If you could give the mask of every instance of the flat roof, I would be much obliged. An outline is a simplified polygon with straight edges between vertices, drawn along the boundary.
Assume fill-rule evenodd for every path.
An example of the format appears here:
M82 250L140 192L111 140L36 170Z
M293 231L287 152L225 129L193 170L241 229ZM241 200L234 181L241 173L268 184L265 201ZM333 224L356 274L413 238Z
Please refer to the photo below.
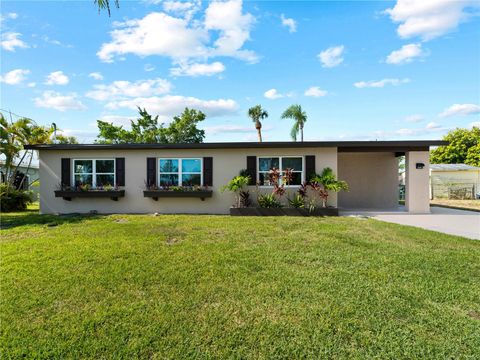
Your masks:
M427 150L431 146L441 146L449 143L441 140L407 140L405 141L316 141L294 142L290 141L286 142L230 142L206 143L157 144L134 143L128 144L43 144L25 145L23 149L46 150L129 150L152 149L237 149L262 148L306 148L329 147L337 147L339 152L385 151L392 151L396 152L407 151L422 151Z

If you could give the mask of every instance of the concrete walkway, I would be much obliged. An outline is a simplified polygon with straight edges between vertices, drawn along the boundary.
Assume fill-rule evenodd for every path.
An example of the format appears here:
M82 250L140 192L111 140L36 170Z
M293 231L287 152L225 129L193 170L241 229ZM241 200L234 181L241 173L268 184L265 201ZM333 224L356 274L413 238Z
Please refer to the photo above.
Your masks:
M380 220L404 225L408 225L453 235L461 236L472 239L480 240L480 213L476 212L435 207L431 207L431 214L410 214L405 212L400 209L397 211L386 212L376 211L341 211L339 215L346 216L358 215L371 217Z

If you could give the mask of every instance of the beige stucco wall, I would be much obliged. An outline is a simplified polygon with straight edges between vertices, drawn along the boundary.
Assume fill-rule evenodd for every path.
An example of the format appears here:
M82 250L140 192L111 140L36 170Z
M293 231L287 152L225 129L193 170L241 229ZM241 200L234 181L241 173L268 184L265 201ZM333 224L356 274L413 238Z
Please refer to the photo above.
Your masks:
M430 198L429 194L430 190L429 185L429 169L430 165L429 160L430 155L428 151L411 151L406 153L405 159L406 173L405 186L406 184L405 205L408 212L415 213L430 213ZM424 163L424 169L416 169L416 163Z
M40 212L45 213L71 213L75 212L84 213L94 210L100 213L198 213L225 214L229 212L229 208L233 202L233 194L226 192L221 194L220 190L233 176L238 175L239 170L246 168L246 156L263 156L316 155L316 171L320 172L324 167L330 167L337 173L337 148L332 148L302 149L223 149L201 150L76 150L69 151L55 150L40 150ZM206 157L213 156L213 196L202 201L195 198L161 198L157 201L143 197L143 193L146 176L146 157L178 158L185 157ZM116 202L109 199L75 198L69 201L54 197L54 191L59 188L61 173L61 161L63 157L74 159L89 159L125 157L125 197ZM328 205L337 206L336 194L331 194ZM255 196L255 187L250 187L253 199ZM270 189L261 189L261 191L270 191Z
M348 182L350 188L348 192L341 192L338 196L338 207L345 209L394 209L398 208L398 161L394 153L373 152L369 153L338 153L338 178Z

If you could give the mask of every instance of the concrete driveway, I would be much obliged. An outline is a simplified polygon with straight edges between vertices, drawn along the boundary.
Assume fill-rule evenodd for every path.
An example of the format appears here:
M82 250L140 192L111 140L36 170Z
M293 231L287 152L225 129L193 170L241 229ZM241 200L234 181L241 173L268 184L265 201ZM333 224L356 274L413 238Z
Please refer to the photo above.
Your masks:
M431 207L431 214L411 214L401 211L384 212L354 211L347 211L341 212L341 216L348 216L357 215L368 216L380 220L404 225L408 225L453 235L461 236L472 239L480 240L480 213L478 212L460 210L437 207Z

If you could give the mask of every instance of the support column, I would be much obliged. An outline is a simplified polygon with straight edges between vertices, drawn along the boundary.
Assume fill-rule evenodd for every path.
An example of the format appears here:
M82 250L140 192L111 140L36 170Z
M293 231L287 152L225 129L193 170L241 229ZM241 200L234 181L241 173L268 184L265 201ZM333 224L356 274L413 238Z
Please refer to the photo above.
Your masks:
M429 193L430 189L429 184L429 151L411 151L405 153L405 163L406 167L405 178L406 191L405 198L405 202L406 210L411 213L430 213L430 200Z

